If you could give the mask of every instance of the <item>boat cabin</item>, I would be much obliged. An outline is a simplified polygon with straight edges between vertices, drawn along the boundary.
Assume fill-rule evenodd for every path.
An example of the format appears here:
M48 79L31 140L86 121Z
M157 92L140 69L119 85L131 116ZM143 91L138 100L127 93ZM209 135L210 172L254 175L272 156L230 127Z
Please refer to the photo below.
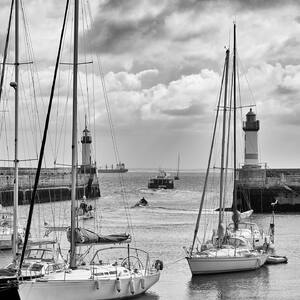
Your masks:
M174 187L174 179L169 176L165 171L161 170L157 176L153 177L150 178L148 182L148 188L153 189L173 189Z

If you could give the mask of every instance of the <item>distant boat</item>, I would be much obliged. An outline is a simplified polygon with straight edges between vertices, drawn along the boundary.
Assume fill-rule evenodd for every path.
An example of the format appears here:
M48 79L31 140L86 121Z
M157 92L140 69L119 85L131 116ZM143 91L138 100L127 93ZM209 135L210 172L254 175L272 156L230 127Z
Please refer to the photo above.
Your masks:
M107 164L105 167L106 168L99 168L98 171L100 173L124 173L128 172L128 169L126 168L124 163L119 162L114 169L114 165L111 165L111 168L108 168Z
M79 220L85 220L89 219L94 218L94 210L92 206L93 205L89 205L86 203L86 199L84 196L82 201L79 207L76 208L76 215Z
M174 187L174 179L169 176L171 175L167 174L164 170L159 170L159 174L157 176L153 177L150 178L148 182L148 188L153 189L173 189Z
M179 180L179 174L180 160L180 153L178 153L178 157L177 168L177 172L175 176L174 175L174 180Z
M143 197L143 198L138 201L133 207L132 205L132 208L137 207L144 207L149 205L147 200Z

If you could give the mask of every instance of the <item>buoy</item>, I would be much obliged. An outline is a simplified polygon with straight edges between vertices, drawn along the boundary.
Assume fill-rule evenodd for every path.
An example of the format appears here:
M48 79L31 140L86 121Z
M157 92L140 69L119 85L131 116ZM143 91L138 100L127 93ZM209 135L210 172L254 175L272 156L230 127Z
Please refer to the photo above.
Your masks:
M121 290L121 283L118 277L116 280L116 288L119 293Z
M145 289L145 279L143 278L141 278L140 282L142 290L143 289Z
M134 284L132 277L129 284L130 288L130 291L132 295L135 293Z

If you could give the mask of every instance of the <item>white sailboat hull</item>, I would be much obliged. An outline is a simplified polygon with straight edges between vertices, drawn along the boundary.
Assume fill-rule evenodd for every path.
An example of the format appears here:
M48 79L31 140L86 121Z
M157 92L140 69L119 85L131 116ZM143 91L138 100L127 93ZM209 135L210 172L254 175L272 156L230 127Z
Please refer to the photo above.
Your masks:
M19 286L19 293L22 300L41 300L39 299L48 300L92 300L117 299L139 295L145 292L159 280L160 272L148 275L129 278L120 278L118 284L116 279L102 279L96 280L92 279L82 280L37 280L29 282L22 282Z
M234 272L252 270L260 268L266 261L267 257L266 253L261 255L249 257L234 257L230 256L226 257L186 257L189 264L190 269L193 275L204 274L213 274L230 272Z

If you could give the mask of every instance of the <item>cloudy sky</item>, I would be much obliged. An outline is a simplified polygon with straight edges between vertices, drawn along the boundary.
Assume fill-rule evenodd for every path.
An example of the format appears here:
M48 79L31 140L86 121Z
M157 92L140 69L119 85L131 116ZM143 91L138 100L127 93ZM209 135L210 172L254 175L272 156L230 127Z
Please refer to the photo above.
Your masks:
M81 28L80 43L81 61L93 60L94 67L89 66L88 73L84 76L85 66L79 67L83 87L85 81L93 82L93 92L97 98L94 106L95 125L90 125L96 138L96 154L98 165L114 163L113 151L106 114L100 78L95 57L101 58L107 91L121 159L130 168L176 168L177 152L181 154L182 168L187 169L205 168L207 162L216 104L219 90L226 46L232 46L233 20L237 22L237 37L242 104L257 104L254 109L261 124L259 135L260 162L267 162L270 167L300 167L300 72L300 1L254 0L250 1L238 0L225 1L167 0L90 0L90 16L86 0L80 14L90 19ZM34 54L34 61L39 77L38 92L46 102L49 96L65 3L60 0L23 0ZM8 19L10 1L2 0L0 6L0 45L2 54ZM69 72L67 67L61 68L60 98L63 103L68 98ZM63 106L55 106L58 119L52 118L52 131L62 128L64 123L63 112L69 112L69 102ZM49 149L68 142L68 138L62 132ZM63 61L70 62L71 57L68 53L70 40L66 34ZM79 130L83 130L84 105L79 105L80 122ZM42 101L38 100L41 120L44 115ZM12 92L7 89L6 96L9 107ZM21 111L26 117L25 105L21 106ZM13 60L13 43L9 49ZM25 46L26 39L22 33L22 41ZM239 132L241 148L243 137ZM8 78L12 72L7 70ZM248 112L246 107L242 114Z

